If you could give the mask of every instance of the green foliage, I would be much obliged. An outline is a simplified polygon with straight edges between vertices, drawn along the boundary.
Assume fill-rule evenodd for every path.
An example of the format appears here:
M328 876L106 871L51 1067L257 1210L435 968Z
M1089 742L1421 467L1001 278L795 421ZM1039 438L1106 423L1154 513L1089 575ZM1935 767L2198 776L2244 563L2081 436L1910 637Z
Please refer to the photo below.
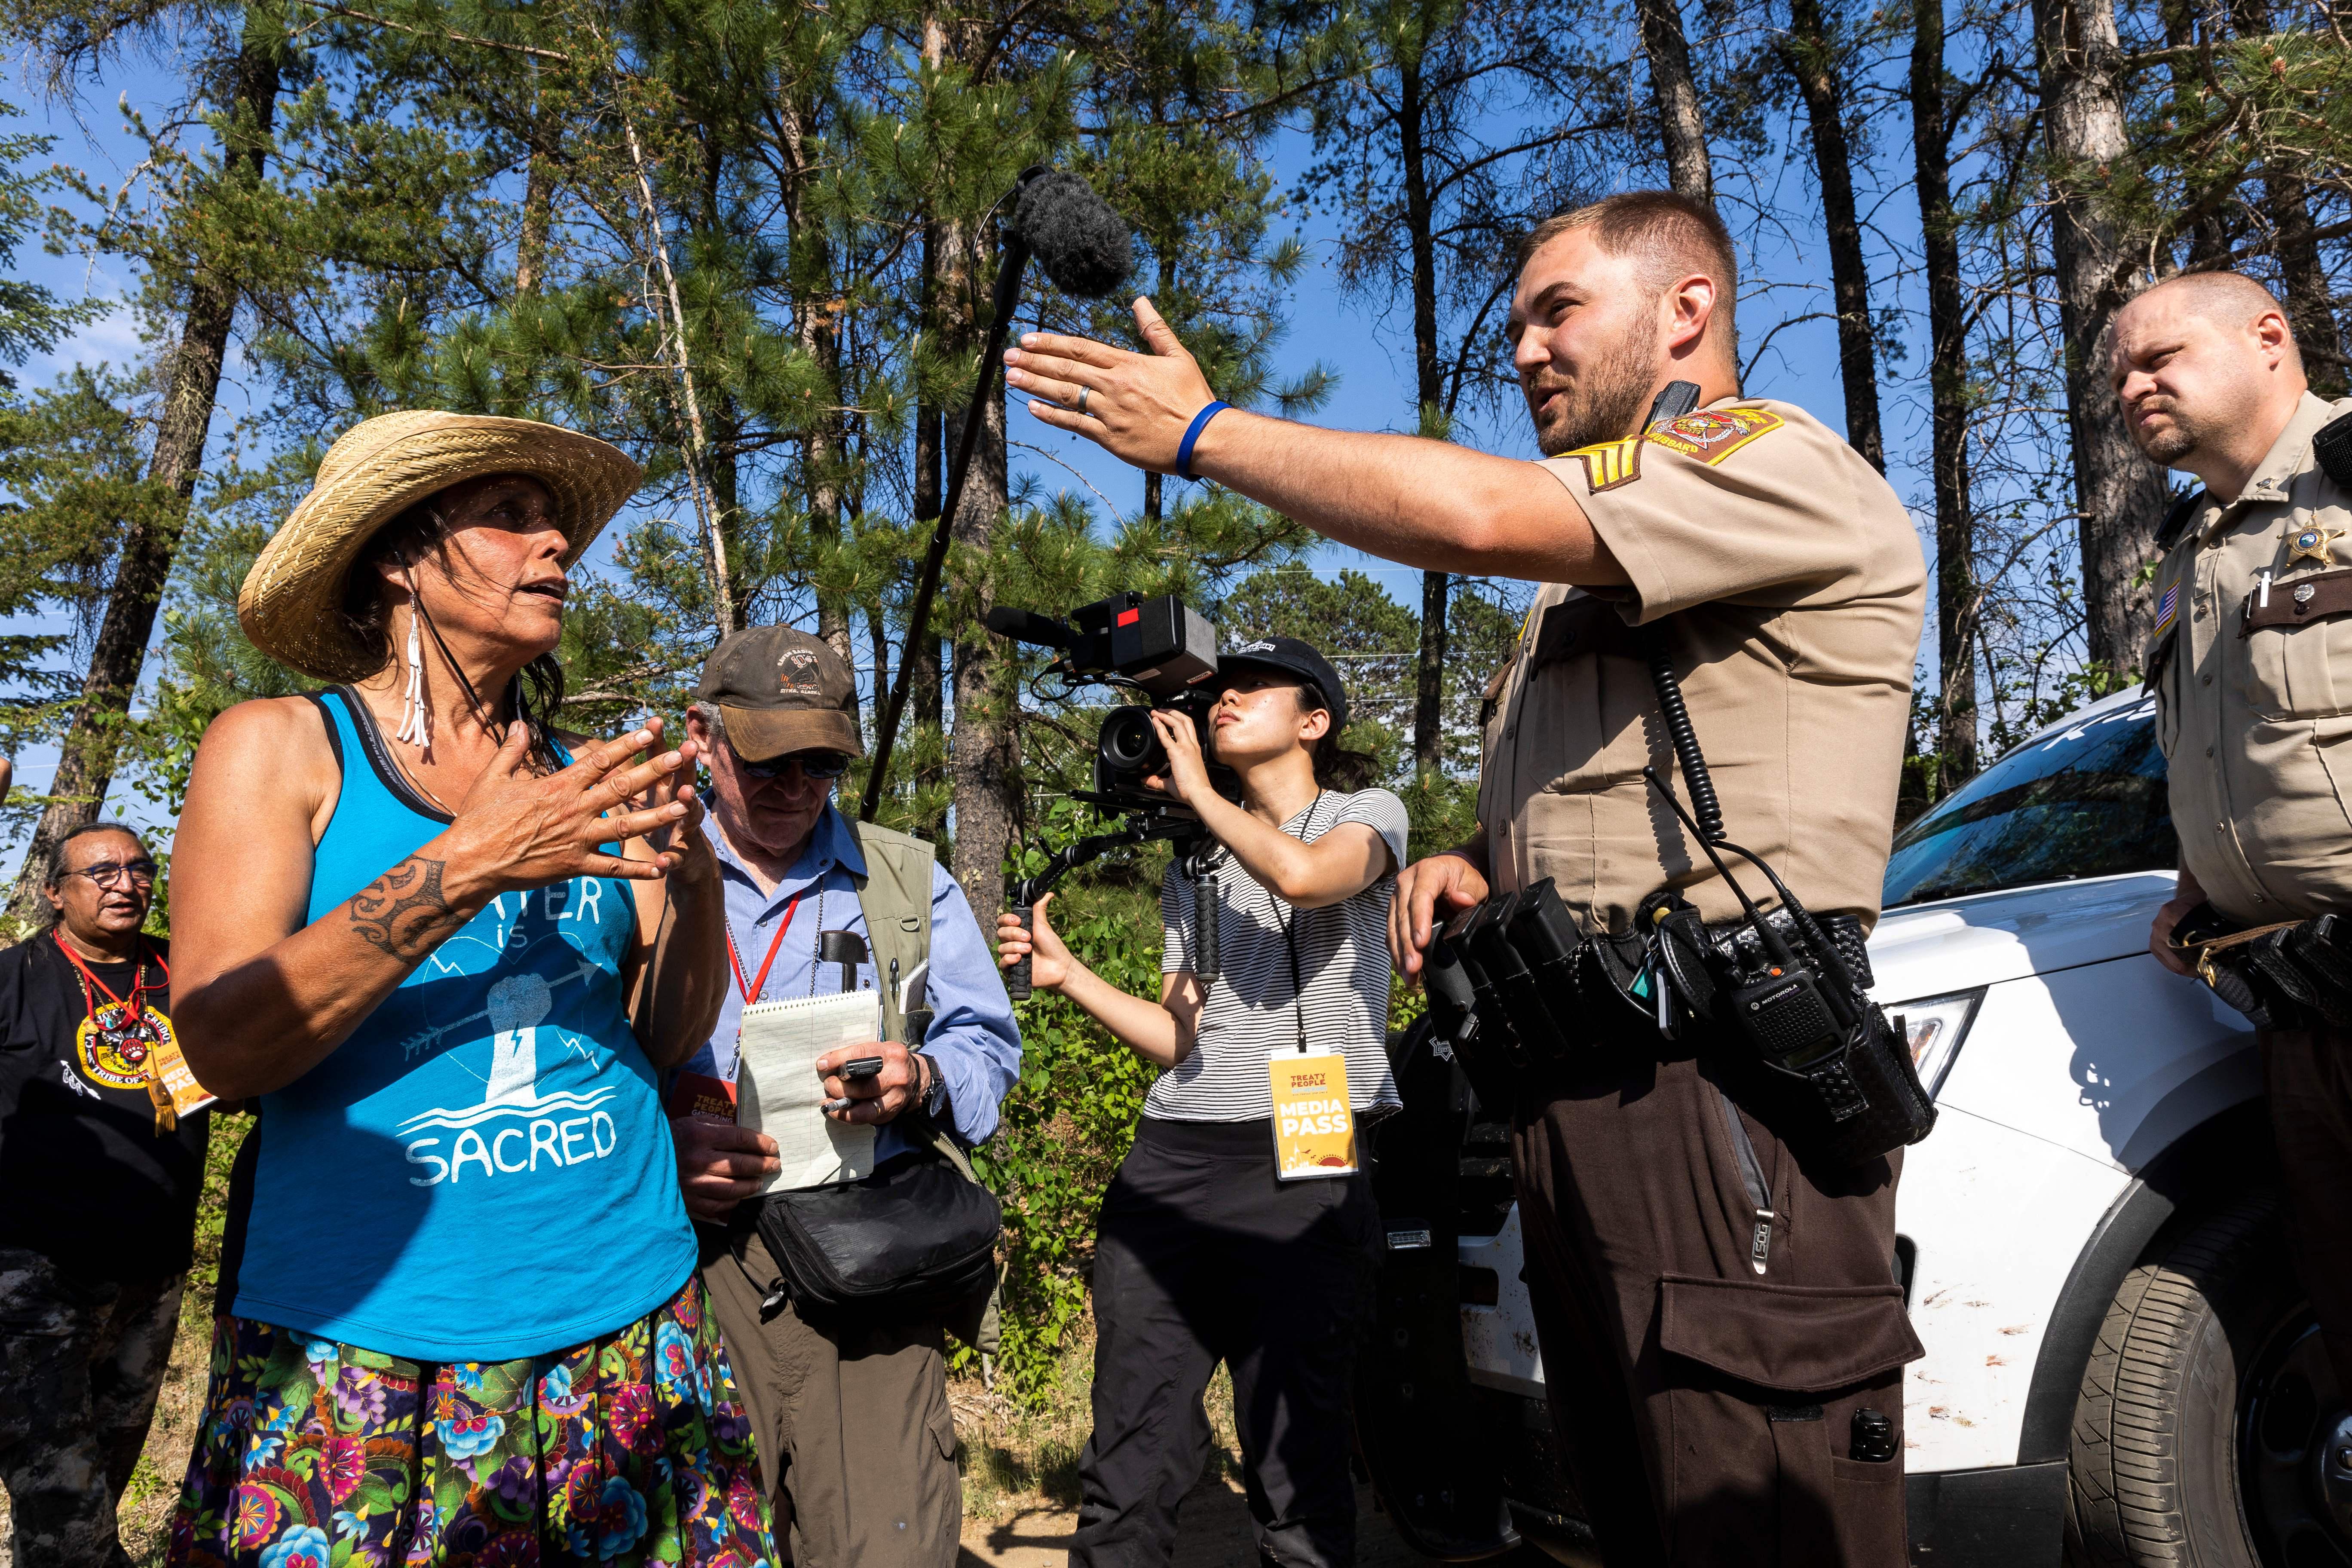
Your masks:
M1003 1342L997 1372L1000 1389L1034 1407L1050 1395L1058 1356L1085 1313L1096 1219L1103 1192L1129 1147L1146 1095L1160 1070L1118 1042L1072 1004L1040 992L1016 1008L1023 1033L1022 1079L1003 1104L1000 1130L973 1157L981 1175L1004 1200L1006 1234L1003 1298ZM1160 988L1157 885L1165 850L1071 880L1052 905L1055 928L1083 962L1120 990L1157 1000ZM1079 807L1059 801L1049 812L1045 826L1058 840L1079 830ZM1016 868L1024 876L1042 868L1045 856L1033 848Z

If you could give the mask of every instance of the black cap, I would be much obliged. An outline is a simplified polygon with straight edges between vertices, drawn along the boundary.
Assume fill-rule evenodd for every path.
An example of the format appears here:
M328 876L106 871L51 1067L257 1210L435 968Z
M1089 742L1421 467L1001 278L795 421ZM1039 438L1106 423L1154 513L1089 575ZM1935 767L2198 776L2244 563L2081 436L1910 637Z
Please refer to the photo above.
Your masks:
M1338 671L1318 649L1299 639L1278 636L1256 638L1219 655L1220 673L1234 666L1251 666L1274 669L1314 682L1322 693L1331 718L1330 734L1338 736L1348 721L1348 700Z

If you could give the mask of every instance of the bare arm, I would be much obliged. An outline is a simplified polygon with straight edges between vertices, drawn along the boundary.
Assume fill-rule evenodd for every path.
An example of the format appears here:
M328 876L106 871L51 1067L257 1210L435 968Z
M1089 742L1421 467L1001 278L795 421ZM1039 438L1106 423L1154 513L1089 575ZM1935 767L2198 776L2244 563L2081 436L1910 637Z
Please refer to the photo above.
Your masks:
M674 857L631 861L602 853L596 844L634 837L677 820L682 807L629 811L628 801L680 764L676 752L631 767L626 760L658 739L659 724L591 750L562 773L539 779L522 772L527 731L519 724L445 830L314 922L306 923L320 787L316 762L326 745L314 711L298 699L241 704L216 719L199 749L174 847L174 1019L191 1070L208 1089L227 1100L270 1092L297 1079L344 1041L425 956L500 893L592 874L635 879L661 877Z
M999 916L1000 964L1009 967L1024 955L1032 957L1032 985L1064 995L1140 1056L1162 1067L1174 1067L1190 1056L1197 1045L1197 1026L1204 995L1197 975L1187 970L1163 974L1161 1001L1157 1004L1115 988L1074 956L1052 928L1045 910L1055 895L1047 894L1034 907L1032 930L1024 930L1012 913Z
M1389 846L1371 827L1360 823L1340 824L1311 843L1304 843L1219 795L1211 783L1192 719L1181 711L1155 710L1150 719L1170 758L1170 773L1146 782L1178 796L1257 881L1296 908L1309 909L1337 904L1364 890L1393 869Z
M1230 410L1218 415L1202 431L1192 454L1192 472L1226 485L1331 538L1391 561L1428 569L1583 584L1623 584L1630 580L1565 486L1534 464L1420 437L1332 430ZM1006 354L1008 385L1033 395L1028 411L1045 423L1088 437L1135 467L1172 473L1184 429L1214 395L1192 358L1145 299L1133 310L1151 353L1140 354L1081 338L1032 332ZM1075 412L1081 388L1087 392L1087 414Z

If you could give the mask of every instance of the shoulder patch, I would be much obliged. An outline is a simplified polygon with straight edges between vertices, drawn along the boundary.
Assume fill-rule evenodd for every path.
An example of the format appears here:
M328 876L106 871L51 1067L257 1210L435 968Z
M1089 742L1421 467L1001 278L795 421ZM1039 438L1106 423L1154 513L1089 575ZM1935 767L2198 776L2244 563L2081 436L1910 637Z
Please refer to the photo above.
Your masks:
M1595 493L1635 481L1640 476L1642 437L1636 436L1575 449L1562 455L1581 459L1584 464L1589 490Z
M1769 410L1738 407L1696 412L1651 428L1645 438L1713 467L1746 445L1785 425L1783 417Z

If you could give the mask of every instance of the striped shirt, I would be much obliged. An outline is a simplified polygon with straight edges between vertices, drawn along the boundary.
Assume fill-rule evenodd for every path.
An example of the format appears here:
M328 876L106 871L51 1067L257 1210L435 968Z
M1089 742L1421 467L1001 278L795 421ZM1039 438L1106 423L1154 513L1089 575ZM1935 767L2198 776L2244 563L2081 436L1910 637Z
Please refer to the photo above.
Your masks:
M1391 973L1385 935L1395 868L1404 866L1408 823L1405 806L1394 794L1378 789L1351 794L1325 792L1281 829L1308 844L1345 823L1371 826L1393 857L1392 871L1340 904L1299 911L1265 888L1222 846L1210 851L1217 884L1219 975L1207 985L1193 1052L1155 1081L1146 1100L1145 1115L1171 1121L1234 1121L1270 1119L1272 1111L1267 1060L1273 1052L1297 1050L1302 1017L1308 1049L1344 1051L1351 1105L1359 1114L1393 1110L1400 1104L1385 1047ZM1179 861L1171 864L1162 882L1163 973L1190 970L1196 947L1195 885Z

